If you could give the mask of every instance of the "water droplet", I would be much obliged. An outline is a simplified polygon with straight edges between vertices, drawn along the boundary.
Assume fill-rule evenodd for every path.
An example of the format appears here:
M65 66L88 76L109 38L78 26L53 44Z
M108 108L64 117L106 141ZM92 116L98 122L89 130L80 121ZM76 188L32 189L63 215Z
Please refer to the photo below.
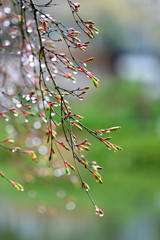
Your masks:
M72 73L76 75L78 73L76 71L72 71L74 72Z
M42 117L42 120L46 123L47 123L47 119L44 118L46 117Z
M76 83L76 81L73 81L73 83Z
M52 61L56 61L57 59L55 55L51 60Z
M25 119L26 124L28 121L28 119Z
M27 102L28 101L30 100L30 96L28 94L26 97Z
M14 116L17 117L18 115L18 113L14 113Z
M58 107L58 104L54 104L54 107Z
M104 216L104 212L102 215L102 213L98 215L101 217L103 217Z
M46 81L49 81L51 79L48 77L46 77Z
M45 68L45 64L43 62L41 65L42 68Z
M33 76L31 74L27 74L27 77L30 78Z
M9 118L6 118L5 121L9 121Z
M16 107L21 108L22 106L22 104L21 103L18 103L17 102Z
M32 28L28 28L27 31L29 33L33 32L32 31Z
M28 65L30 65L30 67L34 67L35 66L34 62L32 62Z

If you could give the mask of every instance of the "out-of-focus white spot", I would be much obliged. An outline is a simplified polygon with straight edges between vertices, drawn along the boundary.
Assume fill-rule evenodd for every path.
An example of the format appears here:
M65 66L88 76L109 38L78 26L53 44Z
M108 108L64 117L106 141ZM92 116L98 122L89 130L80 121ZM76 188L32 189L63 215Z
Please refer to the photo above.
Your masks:
M46 207L41 205L42 206L38 206L37 211L38 213L43 214L46 212Z
M66 209L69 210L74 210L76 208L76 204L73 202L68 202L66 205Z
M44 68L45 68L45 64L41 64L41 67Z
M56 171L55 169L53 173L55 177L59 177L63 175L64 173L63 174L63 169L56 169Z
M48 150L48 149L45 145L41 145L38 149L38 152L42 155L43 155L47 154Z
M37 122L34 122L33 127L36 129L40 129L41 127L41 123L39 121L35 121Z
M27 193L28 197L31 198L35 198L36 196L36 192L33 190L29 190Z
M6 27L10 26L10 21L6 20L5 22L4 20L3 26Z
M32 148L34 146L32 142L32 138L27 138L25 142L25 144L28 148Z
M32 141L33 145L38 146L41 144L41 139L39 137L35 137L35 139L34 137Z
M14 127L10 124L8 124L5 128L6 132L9 133L13 133L14 131Z
M5 13L9 14L11 12L11 8L7 7L5 7L4 10Z
M64 198L66 196L66 192L62 189L58 189L60 190L57 190L56 194L58 198Z

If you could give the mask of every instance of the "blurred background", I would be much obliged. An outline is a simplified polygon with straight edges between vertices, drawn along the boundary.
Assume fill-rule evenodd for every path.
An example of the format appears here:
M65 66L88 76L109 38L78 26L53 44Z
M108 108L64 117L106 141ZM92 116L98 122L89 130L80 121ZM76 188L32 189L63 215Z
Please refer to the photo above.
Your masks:
M33 168L29 171L25 171L25 164L20 161L20 156L15 155L15 160L8 152L1 150L1 160L0 167L3 172L12 179L23 184L26 190L22 193L16 192L14 188L2 179L0 185L0 240L51 239L68 239L131 240L160 240L160 109L160 13L160 0L101 0L97 1L87 0L79 0L80 6L79 12L83 20L92 19L101 33L92 40L87 52L77 53L79 58L85 59L94 56L95 60L87 66L89 70L101 80L97 90L87 78L78 78L82 86L90 85L91 89L87 94L82 102L70 99L73 111L81 115L85 118L84 122L89 128L94 129L108 128L114 126L122 126L121 130L109 133L113 138L112 142L122 147L123 151L116 152L108 151L105 146L86 134L88 139L92 143L91 150L87 155L88 159L96 162L103 167L101 173L104 184L100 186L85 170L81 169L82 175L91 188L91 194L97 205L104 210L105 215L101 218L94 214L94 209L86 194L81 188L76 174L72 173L69 177L64 175L63 168L58 168L48 176L49 169L44 169L42 162L38 172ZM66 1L56 0L59 5L50 10L56 20L61 20L68 27L75 27L78 31ZM12 123L4 123L3 119L0 119L1 127L1 138L14 131ZM30 139L24 144L32 150ZM60 11L61 15L57 17L56 12ZM42 147L43 140L39 144L38 148Z

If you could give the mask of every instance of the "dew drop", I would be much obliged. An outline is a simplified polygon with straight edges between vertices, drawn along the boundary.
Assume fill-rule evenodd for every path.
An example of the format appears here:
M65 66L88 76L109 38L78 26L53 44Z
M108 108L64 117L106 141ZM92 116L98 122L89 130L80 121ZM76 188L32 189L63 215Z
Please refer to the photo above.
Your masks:
M52 61L57 61L55 60L57 59L55 55L51 60Z
M43 62L41 65L42 68L45 68L45 64Z
M42 117L42 120L46 123L47 123L47 119L44 118L46 117Z
M103 217L105 215L103 214L99 214L100 217Z
M28 119L25 119L26 124L28 121Z
M34 62L31 62L30 65L30 67L34 67L35 66Z
M9 118L6 118L5 121L9 121Z
M29 101L30 100L30 96L28 94L26 97L26 101Z
M21 108L22 106L22 104L21 103L18 103L17 102L16 107Z
M30 29L29 27L27 30L28 33L31 33L32 31L31 27Z

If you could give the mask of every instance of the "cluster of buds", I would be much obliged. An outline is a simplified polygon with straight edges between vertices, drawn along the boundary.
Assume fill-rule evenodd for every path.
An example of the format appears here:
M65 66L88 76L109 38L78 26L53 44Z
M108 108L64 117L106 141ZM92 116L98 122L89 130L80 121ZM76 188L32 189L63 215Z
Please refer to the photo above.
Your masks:
M73 3L74 7L75 7L75 11L78 12L78 7L79 9L80 5L79 3Z
M82 127L81 127L75 122L73 121L70 123L81 131L83 131Z
M6 121L10 119L9 118L5 113L7 113L7 111L4 111L0 112L0 117L1 115L4 119L5 118Z
M110 133L112 131L117 130L121 128L120 126L115 126L117 127L113 127L106 129L97 130L95 131L101 135L104 133Z
M37 163L38 162L37 157L35 153L35 151L33 151L25 150L24 153L26 153L32 157L32 160L36 162Z
M10 180L10 183L15 187L17 191L24 191L24 187L20 184L17 182L13 182L15 181Z
M49 161L53 160L52 159L53 154L55 154L55 149L53 148L52 147L50 153L49 157Z
M64 163L67 175L71 174L70 173L69 169L70 167L73 171L77 171L76 170L71 164L64 160ZM69 167L69 168L68 169L68 167Z
M53 130L48 129L48 126L46 131L47 139L47 143L49 143L50 139L50 138L55 139L57 136L57 132L52 129Z
M88 151L91 149L87 146L91 146L92 145L88 142L87 141L89 140L85 139L86 140L79 144L74 145L77 147L78 151L86 150Z
M98 215L102 217L104 214L104 212L95 205L95 213L98 214L100 214Z
M2 141L8 143L14 143L14 140L9 138L6 139Z
M1 177L6 179L6 180L12 184L12 186L14 186L15 187L17 191L24 191L24 187L20 184L17 182L11 180L6 177L2 171L0 171L0 175Z
M90 189L89 185L85 182L83 180L82 185L82 189L86 189L86 191L90 190Z
M93 33L93 29L97 35L99 32L99 30L93 26L94 24L95 23L91 20L86 20L88 21L84 21L84 25L85 24L87 29L89 30L84 32L91 38L94 38L95 36L94 31Z
M90 170L90 171L93 175L96 180L100 183L103 184L102 178L100 174L98 172Z

